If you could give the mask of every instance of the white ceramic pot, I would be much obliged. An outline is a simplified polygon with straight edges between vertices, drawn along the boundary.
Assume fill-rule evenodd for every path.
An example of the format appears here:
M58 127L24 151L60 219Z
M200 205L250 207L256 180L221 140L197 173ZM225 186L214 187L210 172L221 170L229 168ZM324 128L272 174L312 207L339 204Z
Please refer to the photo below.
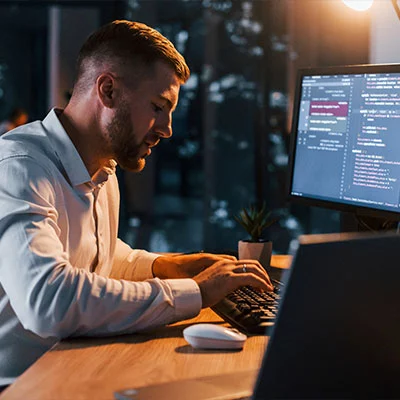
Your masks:
M272 241L267 241L255 242L243 240L238 242L238 259L253 259L258 260L265 269L269 269L272 253Z

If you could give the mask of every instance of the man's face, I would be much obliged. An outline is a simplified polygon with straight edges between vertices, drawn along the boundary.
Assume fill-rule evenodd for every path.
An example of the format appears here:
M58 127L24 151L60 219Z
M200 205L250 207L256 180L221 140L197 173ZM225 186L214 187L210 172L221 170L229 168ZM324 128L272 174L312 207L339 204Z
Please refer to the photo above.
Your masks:
M177 106L180 83L173 69L160 61L155 64L154 73L147 77L134 89L125 88L121 97L116 106L114 116L107 126L107 139L113 153L113 157L122 168L131 171L141 171L145 165L145 159L151 152L151 148L158 144L161 138L169 138L172 134L172 113Z

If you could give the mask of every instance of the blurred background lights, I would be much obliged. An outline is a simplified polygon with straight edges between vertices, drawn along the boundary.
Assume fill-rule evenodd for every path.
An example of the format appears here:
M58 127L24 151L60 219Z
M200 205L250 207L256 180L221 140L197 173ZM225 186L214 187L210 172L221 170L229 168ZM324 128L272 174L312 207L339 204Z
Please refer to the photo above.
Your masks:
M364 11L368 9L372 6L374 0L342 0L344 4L345 4L349 7L357 11Z

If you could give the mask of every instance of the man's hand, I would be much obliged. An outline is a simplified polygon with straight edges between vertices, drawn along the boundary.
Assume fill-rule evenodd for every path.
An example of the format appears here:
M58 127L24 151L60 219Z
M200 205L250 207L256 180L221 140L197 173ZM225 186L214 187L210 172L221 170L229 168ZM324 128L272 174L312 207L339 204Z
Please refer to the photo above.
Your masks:
M153 275L161 279L192 278L207 268L219 261L225 260L226 261L233 262L237 261L236 257L228 255L221 255L206 253L195 253L193 254L187 254L169 255L161 256L154 260L153 265Z
M267 291L272 291L273 287L269 277L265 270L257 260L247 260L233 261L224 259L217 262L210 267L201 272L193 278L199 285L202 297L202 306L203 308L212 306L224 298L228 294L234 290L242 286L250 286Z

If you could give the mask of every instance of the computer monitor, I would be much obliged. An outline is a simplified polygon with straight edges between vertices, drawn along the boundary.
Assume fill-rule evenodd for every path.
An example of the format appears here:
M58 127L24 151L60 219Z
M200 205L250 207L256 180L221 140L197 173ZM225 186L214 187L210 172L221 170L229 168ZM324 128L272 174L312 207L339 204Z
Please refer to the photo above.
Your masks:
M289 199L311 206L321 206L363 215L393 220L400 220L400 65L360 65L302 69L298 72L291 137Z

